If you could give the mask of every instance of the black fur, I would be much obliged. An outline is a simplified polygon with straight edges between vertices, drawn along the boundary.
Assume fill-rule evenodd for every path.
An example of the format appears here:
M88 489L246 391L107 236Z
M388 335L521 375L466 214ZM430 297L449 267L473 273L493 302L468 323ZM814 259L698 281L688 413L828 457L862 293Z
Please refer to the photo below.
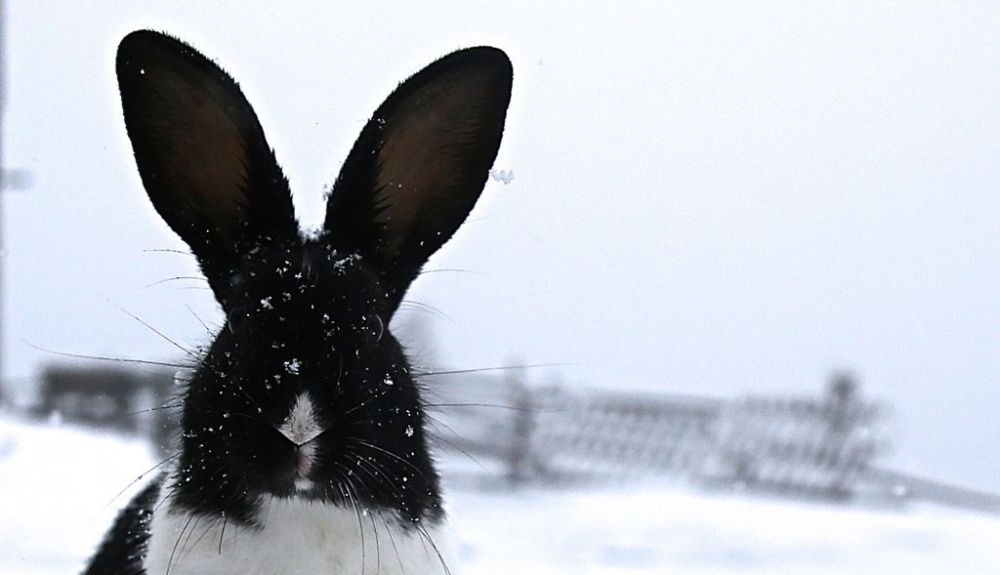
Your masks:
M160 482L156 481L144 488L119 515L91 562L84 575L144 575L143 554L150 535L149 529L154 505L159 493Z
M365 126L331 192L323 232L314 240L300 236L287 183L252 109L236 83L217 66L183 42L156 32L140 31L128 35L118 47L117 70L126 126L145 189L162 218L190 247L228 319L184 388L178 464L170 477L161 479L173 506L199 516L254 527L266 519L256 513L262 496L305 497L337 505L390 512L405 525L442 519L438 476L428 451L421 395L403 350L387 328L401 300L427 258L450 238L477 201L499 146L510 96L511 66L504 53L490 47L462 50L435 62L397 87ZM159 489L154 483L125 509L99 550L87 573L141 573L149 522ZM315 439L316 459L309 476L315 487L303 492L293 487L296 446L277 430L303 391L313 399L324 432Z

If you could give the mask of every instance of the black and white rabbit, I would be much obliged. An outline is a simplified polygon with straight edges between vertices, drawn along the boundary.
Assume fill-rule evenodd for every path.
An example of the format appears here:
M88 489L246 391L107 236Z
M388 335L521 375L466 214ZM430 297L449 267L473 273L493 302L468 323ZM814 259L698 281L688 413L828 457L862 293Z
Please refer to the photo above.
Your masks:
M420 391L402 347L387 329L393 314L426 260L451 237L477 202L500 144L511 90L512 67L504 52L487 46L458 51L436 61L398 86L366 123L330 193L323 228L315 238L301 235L293 210L289 187L250 105L232 77L194 49L171 36L139 30L121 40L116 63L125 123L144 188L158 213L191 249L228 319L184 385L178 452L168 471L142 491L121 514L89 564L87 574L173 574L447 573L438 538L444 521L438 475L428 450Z

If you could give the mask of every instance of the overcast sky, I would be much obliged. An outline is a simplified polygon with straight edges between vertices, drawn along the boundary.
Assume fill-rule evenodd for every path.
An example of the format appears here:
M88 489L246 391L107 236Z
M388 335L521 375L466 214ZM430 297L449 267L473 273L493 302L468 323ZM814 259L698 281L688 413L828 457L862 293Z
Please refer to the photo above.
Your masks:
M400 3L88 2L5 1L6 48L5 165L31 171L32 188L4 194L3 376L16 382L33 376L44 362L67 360L34 348L93 355L155 359L177 358L179 350L129 316L134 314L186 348L209 341L203 324L220 320L204 283L196 278L194 261L152 210L139 182L121 119L113 62L117 42L130 30L147 27L175 33L217 61L241 83L290 179L301 220L313 227L321 222L323 186L331 183L364 121L398 81L446 52L469 45L492 44L508 51L516 70L508 127L496 168L515 172L510 184L492 181L470 220L428 268L449 272L425 274L409 297L439 311L428 315L443 363L465 369L515 362L563 364L530 372L540 382L557 375L574 384L731 396L747 393L818 394L832 369L854 369L866 393L892 404L893 467L1000 492L1000 192L1000 4L890 3L578 3Z

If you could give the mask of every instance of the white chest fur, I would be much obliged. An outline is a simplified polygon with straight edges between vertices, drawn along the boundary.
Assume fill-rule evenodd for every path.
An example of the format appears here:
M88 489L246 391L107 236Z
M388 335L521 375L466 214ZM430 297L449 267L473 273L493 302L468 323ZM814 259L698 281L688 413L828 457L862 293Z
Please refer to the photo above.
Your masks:
M219 574L224 575L333 574L368 575L416 575L448 573L439 527L426 525L419 531L402 528L395 519L370 513L360 516L355 511L301 499L270 499L263 503L261 514L263 528L252 529L168 511L170 501L161 501L152 520L151 535L145 567L149 575Z

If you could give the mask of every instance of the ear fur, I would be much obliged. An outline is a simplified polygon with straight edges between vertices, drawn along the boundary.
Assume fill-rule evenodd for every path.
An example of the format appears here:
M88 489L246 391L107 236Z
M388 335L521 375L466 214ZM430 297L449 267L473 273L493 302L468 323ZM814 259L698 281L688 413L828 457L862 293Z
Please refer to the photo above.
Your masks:
M179 40L158 32L136 31L123 38L117 51L116 68L126 127L144 187L154 207L172 229L190 246L217 296L222 302L234 268L255 246L270 242L294 241L298 236L288 184L268 145L256 115L235 81L215 64Z
M360 253L378 273L393 311L424 264L455 232L477 202L499 148L511 93L512 67L504 52L494 48L478 47L457 51L434 62L398 86L372 116L354 145L331 191L321 239L334 249ZM236 82L228 74L188 45L172 37L152 31L134 31L119 44L116 65L126 127L145 189L159 215L191 247L223 308L234 271L259 246L300 242L288 185L255 114Z
M451 237L477 202L499 148L511 93L512 67L504 52L494 48L479 47L457 51L427 66L397 87L372 116L352 149L330 194L323 236L334 245L346 245L358 251L377 267L394 309L427 259Z

